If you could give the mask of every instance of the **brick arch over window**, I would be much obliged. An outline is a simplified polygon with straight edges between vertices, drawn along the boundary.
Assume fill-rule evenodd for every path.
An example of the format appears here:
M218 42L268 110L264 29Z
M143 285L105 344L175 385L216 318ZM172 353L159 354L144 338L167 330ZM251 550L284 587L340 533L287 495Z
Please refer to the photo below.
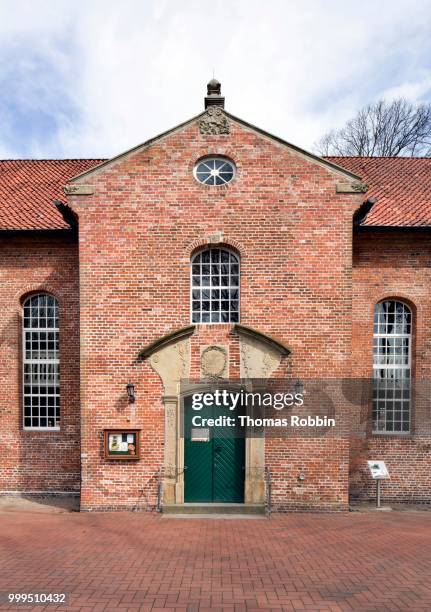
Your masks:
M240 257L238 253L221 245L210 245L195 251L191 258L190 278L191 282L191 321L198 324L219 323L238 323L240 315Z
M190 158L188 165L188 170L190 175L192 175L194 166L195 166L196 162L203 158L211 156L218 156L225 157L233 161L235 164L237 172L237 175L241 173L242 169L242 162L241 158L237 156L237 153L235 149L229 147L215 146L209 147L202 147L199 153Z
M410 433L411 383L412 353L413 310L410 305L404 300L396 298L386 298L376 303L374 308L373 339L373 429L375 433L388 434Z
M15 293L14 299L20 312L22 311L23 303L32 295L39 294L48 294L55 298L59 304L59 308L63 308L63 302L64 300L62 295L60 295L56 288L44 283L45 284L32 284L21 287L19 291Z
M418 324L416 318L420 315L418 306L409 295L403 293L395 292L386 292L380 292L374 293L373 297L374 301L374 305L372 305L373 313L376 305L383 302L388 301L396 301L401 302L407 305L411 311L414 321L414 327Z
M222 231L217 231L194 240L193 242L189 243L186 249L187 256L191 258L198 251L204 248L208 248L212 246L229 249L237 253L238 256L243 260L247 255L247 249L242 243L229 237L226 237Z

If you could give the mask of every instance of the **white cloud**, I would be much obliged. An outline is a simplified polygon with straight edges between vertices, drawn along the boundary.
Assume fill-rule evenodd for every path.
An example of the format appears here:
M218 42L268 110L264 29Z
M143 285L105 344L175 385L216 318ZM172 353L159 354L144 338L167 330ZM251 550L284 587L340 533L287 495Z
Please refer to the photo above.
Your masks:
M403 81L395 86L389 88L381 93L381 97L387 99L402 97L415 101L419 101L431 91L431 75L428 73L424 74L421 79L420 73L416 75L416 80L411 81L409 80Z
M51 113L52 123L45 136L38 131L24 143L22 131L15 140L5 129L0 137L0 153L20 156L24 152L41 157L106 156L113 155L187 119L202 109L206 83L214 73L222 82L227 110L308 149L327 129L340 125L360 106L382 96L405 95L414 99L426 97L430 91L427 62L430 55L430 14L428 1L362 0L359 12L357 1L335 0L266 0L220 0L216 3L188 0L178 3L168 0L112 0L12 1L0 2L0 57L8 59L0 62L0 77L18 65L17 78L23 82L14 86L7 111L0 112L6 121L15 103L20 112ZM44 67L35 75L35 65Z

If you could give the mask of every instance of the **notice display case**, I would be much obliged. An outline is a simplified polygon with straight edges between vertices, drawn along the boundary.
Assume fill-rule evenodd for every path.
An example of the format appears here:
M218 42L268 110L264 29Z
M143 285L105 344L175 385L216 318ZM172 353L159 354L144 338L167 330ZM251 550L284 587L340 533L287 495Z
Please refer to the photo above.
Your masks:
M105 459L112 460L140 460L140 430L134 429L109 429L104 431L104 451Z

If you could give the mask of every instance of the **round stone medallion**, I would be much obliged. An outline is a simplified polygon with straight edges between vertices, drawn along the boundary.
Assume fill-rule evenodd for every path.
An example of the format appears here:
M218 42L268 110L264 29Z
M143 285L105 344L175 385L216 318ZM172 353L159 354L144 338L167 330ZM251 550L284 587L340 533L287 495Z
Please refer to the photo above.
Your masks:
M218 377L222 376L226 367L227 356L225 349L215 346L210 346L203 351L201 357L201 367L203 375L209 377Z

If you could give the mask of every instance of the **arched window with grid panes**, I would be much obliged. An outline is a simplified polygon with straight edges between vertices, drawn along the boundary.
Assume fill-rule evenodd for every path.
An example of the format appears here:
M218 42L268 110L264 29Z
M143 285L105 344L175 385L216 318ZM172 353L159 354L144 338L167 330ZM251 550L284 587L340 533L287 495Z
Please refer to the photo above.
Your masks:
M239 322L240 310L240 257L229 249L217 247L210 247L196 253L191 259L191 319L193 323L234 323Z
M412 315L411 309L404 303L396 300L386 300L376 304L374 315L373 370L374 377L373 394L373 433L393 434L410 433L411 383Z
M60 425L60 366L59 343L59 310L56 298L48 294L43 293L27 297L23 306L23 422L24 429L58 429Z

